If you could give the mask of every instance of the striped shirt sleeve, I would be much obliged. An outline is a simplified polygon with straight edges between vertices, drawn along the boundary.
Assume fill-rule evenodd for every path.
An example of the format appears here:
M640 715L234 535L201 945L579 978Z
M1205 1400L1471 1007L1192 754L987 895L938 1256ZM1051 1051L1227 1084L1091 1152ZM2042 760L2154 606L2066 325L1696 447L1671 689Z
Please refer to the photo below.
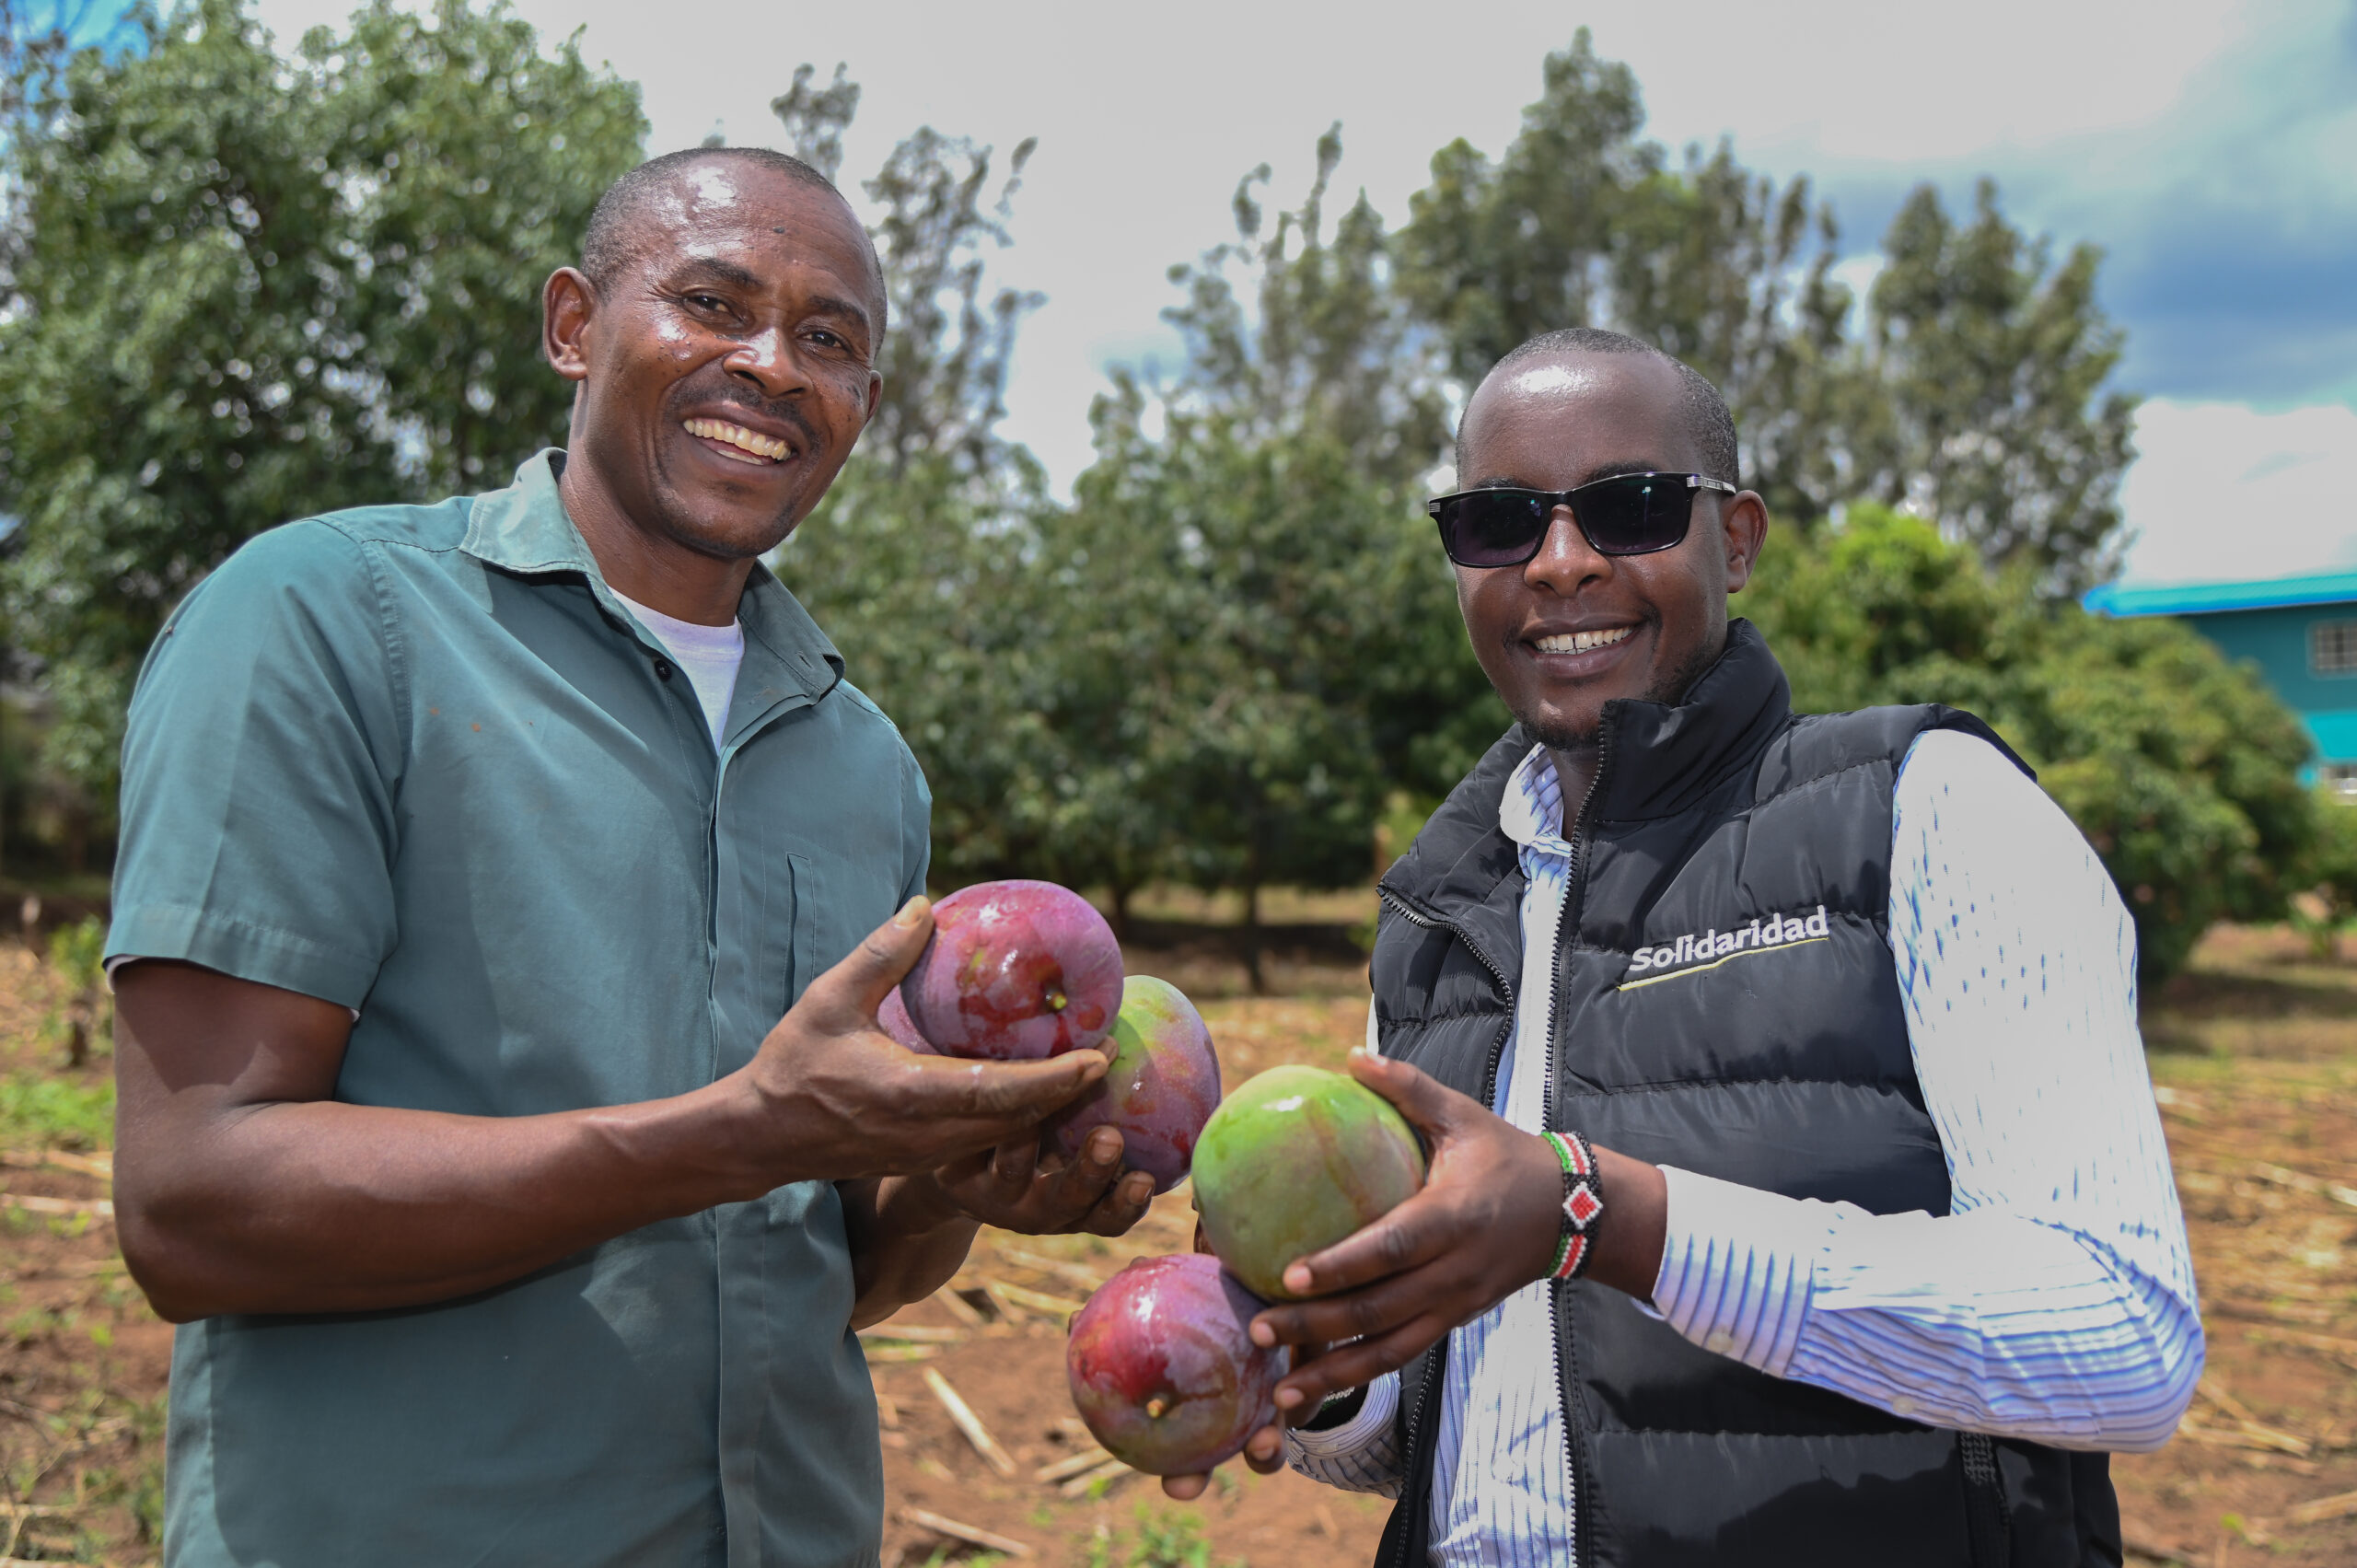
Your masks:
M1404 1488L1405 1467L1397 1443L1396 1420L1399 1384L1397 1374L1386 1374L1368 1386L1361 1409L1348 1423L1323 1432L1287 1427L1285 1434L1287 1459L1292 1469L1312 1479L1341 1489L1396 1499Z
M1695 1342L1774 1375L1816 1384L1926 1423L2087 1449L2146 1451L2166 1442L2191 1397L2205 1353L2189 1256L2136 1023L2134 926L2101 864L2061 810L1983 740L1938 731L1915 743L1896 790L1889 931L1919 1081L1951 1168L1951 1214L1874 1215L1850 1205L1798 1201L1669 1170L1669 1237L1653 1301L1663 1318Z

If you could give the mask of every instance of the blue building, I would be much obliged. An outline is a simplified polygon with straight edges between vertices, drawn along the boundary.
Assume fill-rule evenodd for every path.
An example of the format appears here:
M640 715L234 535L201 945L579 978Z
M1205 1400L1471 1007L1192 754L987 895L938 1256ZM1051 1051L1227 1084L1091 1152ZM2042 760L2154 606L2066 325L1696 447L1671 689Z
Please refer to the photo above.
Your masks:
M2333 784L2345 797L2357 802L2357 569L2262 581L2141 587L2108 585L2091 590L2084 601L2089 611L2117 617L2168 615L2182 619L2233 659L2255 661L2283 702L2300 716L2316 742L2316 759L2311 776Z

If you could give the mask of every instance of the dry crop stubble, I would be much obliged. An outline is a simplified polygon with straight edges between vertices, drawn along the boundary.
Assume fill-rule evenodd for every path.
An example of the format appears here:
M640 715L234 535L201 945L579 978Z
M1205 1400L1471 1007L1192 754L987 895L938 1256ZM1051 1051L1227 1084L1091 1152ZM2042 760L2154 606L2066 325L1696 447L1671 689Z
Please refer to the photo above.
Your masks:
M2153 1066L2195 1250L2210 1342L2210 1375L2184 1431L2161 1452L2115 1461L2134 1562L2335 1568L2357 1560L2357 1205L2340 1193L2357 1194L2357 963L2316 964L2289 931L2223 930L2146 1013ZM1157 1201L1138 1231L1117 1240L984 1234L950 1290L866 1332L882 1406L888 1493L886 1563L986 1559L993 1548L942 1531L942 1523L1032 1549L1027 1562L1134 1567L1184 1560L1199 1541L1210 1562L1272 1568L1361 1568L1371 1560L1387 1504L1229 1464L1203 1503L1184 1508L1097 1453L1071 1410L1062 1371L1063 1324L1072 1306L1132 1257L1186 1249L1193 1224L1184 1184ZM10 1122L0 1191L87 1210L44 1214L0 1199L0 1540L22 1559L152 1564L160 1498L160 1421L170 1341L121 1269L87 1109L111 1065L103 1056L69 1072L46 1021L64 993L43 961L15 943L0 943L0 1084L69 1091L38 1102L77 1108L50 1124L35 1114ZM1364 981L1330 960L1289 996L1207 1001L1202 1008L1232 1083L1285 1061L1336 1067L1364 1035ZM1015 1468L999 1474L925 1382L928 1370L948 1386ZM1235 997L1241 981L1197 950L1203 995ZM1169 973L1173 954L1144 948L1129 958L1136 972Z

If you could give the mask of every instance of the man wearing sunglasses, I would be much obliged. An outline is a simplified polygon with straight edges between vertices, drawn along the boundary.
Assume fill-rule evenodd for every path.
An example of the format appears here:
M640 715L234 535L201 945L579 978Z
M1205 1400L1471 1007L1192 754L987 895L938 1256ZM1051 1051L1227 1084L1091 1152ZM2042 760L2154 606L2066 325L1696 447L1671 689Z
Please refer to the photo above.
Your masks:
M1369 1049L1352 1067L1417 1124L1432 1154L1428 1187L1373 1227L1292 1266L1286 1284L1312 1300L1263 1312L1254 1336L1295 1347L1277 1403L1293 1431L1256 1433L1247 1458L1399 1499L1380 1555L1386 1565L2117 1564L2121 1544L2104 1451L2154 1448L2176 1428L2203 1359L2190 1263L2135 1026L2133 928L2099 861L2000 739L1970 716L1937 705L1800 717L1760 633L1726 611L1758 561L1769 521L1759 494L1740 488L1735 429L1714 389L1688 367L1631 339L1583 330L1541 337L1501 361L1471 399L1459 436L1460 491L1431 503L1476 656L1517 720L1382 880Z

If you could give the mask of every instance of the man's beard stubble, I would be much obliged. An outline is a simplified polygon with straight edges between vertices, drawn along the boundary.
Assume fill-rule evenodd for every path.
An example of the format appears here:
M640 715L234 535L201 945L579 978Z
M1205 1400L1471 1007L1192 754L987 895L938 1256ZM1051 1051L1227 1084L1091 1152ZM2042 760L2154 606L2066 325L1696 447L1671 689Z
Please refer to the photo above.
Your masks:
M1726 640L1723 634L1717 647L1698 645L1680 664L1666 673L1637 700L1678 705L1706 671L1714 665L1725 651ZM1514 714L1534 739L1550 752L1592 752L1599 744L1601 724L1578 731L1546 726L1527 714L1517 712Z

